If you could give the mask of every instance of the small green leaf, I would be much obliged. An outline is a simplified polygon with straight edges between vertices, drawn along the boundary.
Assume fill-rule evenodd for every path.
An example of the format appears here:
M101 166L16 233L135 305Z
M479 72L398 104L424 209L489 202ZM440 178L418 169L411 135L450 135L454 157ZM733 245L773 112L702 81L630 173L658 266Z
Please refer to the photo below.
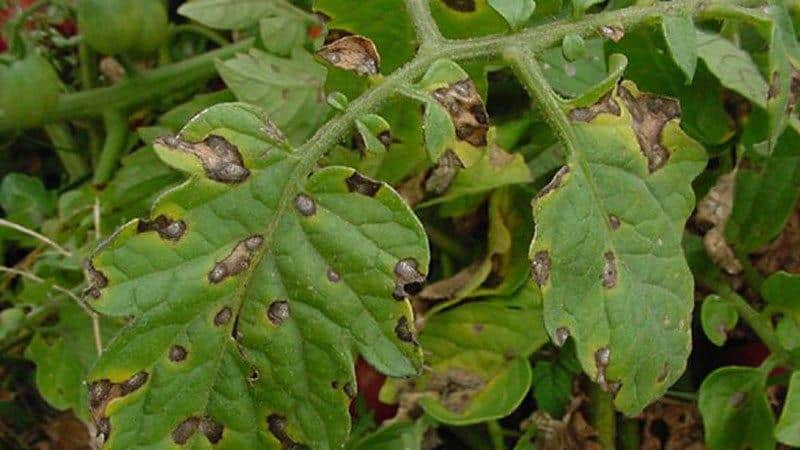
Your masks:
M327 99L327 103L332 107L340 112L345 111L349 103L349 99L341 92L336 91L328 94Z
M304 142L321 124L327 115L326 97L323 90L326 72L325 68L315 62L313 56L301 49L294 49L290 59L276 57L253 48L249 54L241 54L234 58L217 64L217 68L222 78L239 100L258 106L266 111L269 117L279 128L285 132L291 142L296 143Z
M89 420L89 413L86 397L85 378L98 357L93 335L92 321L85 311L72 302L64 305L58 310L58 323L37 330L24 355L36 364L36 384L39 391L48 403L58 410L72 409L80 419ZM111 340L121 327L112 320L102 320L101 329L103 343Z
M529 285L510 298L497 297L478 302L467 303L428 318L419 340L430 356L426 361L432 371L420 377L415 384L422 391L440 392L438 395L423 398L420 403L427 413L440 422L458 425L477 423L506 416L518 406L529 389L531 377L530 368L527 357L548 340L541 324L540 297L536 288Z
M422 440L425 432L429 426L426 419L423 418L415 422L403 421L395 422L381 427L372 433L357 441L349 444L344 448L348 450L422 450Z
M443 106L432 100L426 103L423 119L423 127L425 139L425 144L429 157L431 161L438 161L447 148L449 144L456 140L455 129L448 113Z
M572 398L572 379L576 372L561 362L563 358L560 354L567 353L563 351L559 353L559 359L555 361L538 361L534 366L532 372L532 385L533 393L538 409L545 411L553 418L561 418L565 413ZM576 370L580 371L579 365Z
M782 412L775 428L775 436L780 443L796 447L800 447L800 371L793 372L788 386L788 390Z
M606 77L607 73L606 66L606 60L602 41L598 39L587 39L585 43L585 52L583 56L572 62L566 60L561 48L553 48L544 51L541 57L544 74L554 90L563 96L570 98L579 96L598 82Z
M702 327L706 335L712 343L718 346L724 345L728 334L735 326L739 318L738 314L734 307L717 295L712 295L705 298L702 304L701 319Z
M356 120L356 127L364 143L366 150L373 153L377 153L384 152L391 143L390 124L382 117L375 114L367 114Z
M195 0L181 4L177 13L210 27L220 29L238 29L257 24L261 18L273 14L276 10L275 3L284 0Z
M770 406L764 392L765 388L765 375L760 369L745 367L723 367L715 371L704 380L699 391L698 406L702 416L705 430L705 441L710 450L775 450L775 441L773 434L774 421Z
M584 56L586 52L586 46L582 36L575 34L566 34L562 41L562 53L566 61L570 62L570 63Z
M20 332L27 322L26 315L22 307L10 307L0 311L0 339L5 340L15 335Z
M518 29L526 24L535 10L536 4L533 0L488 0L488 4L494 9L501 14L508 23L512 29Z
M775 327L775 332L782 347L791 351L800 347L800 324L796 318L788 314L787 316L781 317Z
M290 56L294 49L302 47L307 40L308 27L308 23L293 17L286 15L275 15L277 16L263 18L259 22L259 35L260 41L265 49L271 53L282 56Z
M758 106L765 108L767 99L768 87L755 64L749 54L737 47L728 40L719 35L703 31L697 30L696 35L698 57L703 60L708 68L720 81L722 85L740 94Z
M782 271L777 271L768 277L761 286L761 295L769 304L769 306L785 313L791 313L795 318L800 319L800 274L792 274Z
M677 66L683 71L686 76L686 84L690 84L694 76L697 63L697 41L695 33L695 28L693 23L691 17L684 15L678 16L664 16L662 19L662 31L671 55Z
M55 196L53 192L48 192L40 179L20 173L11 173L4 176L0 188L0 205L5 213L6 219L26 227L39 230L43 221L55 213ZM2 229L1 233L6 233L7 229Z
M89 375L92 416L108 449L168 449L183 441L206 447L210 441L221 447L278 449L298 445L324 450L342 447L349 431L348 405L354 384L354 359L359 354L380 371L393 376L413 376L420 370L422 355L416 340L407 290L417 289L427 271L429 256L425 233L417 218L390 186L371 180L346 167L325 167L308 177L308 160L281 141L275 127L259 109L242 103L215 105L191 120L178 136L161 138L154 146L160 157L170 165L191 175L188 181L160 196L149 218L126 223L92 258L89 269L91 306L105 315L132 317L128 326L108 347Z

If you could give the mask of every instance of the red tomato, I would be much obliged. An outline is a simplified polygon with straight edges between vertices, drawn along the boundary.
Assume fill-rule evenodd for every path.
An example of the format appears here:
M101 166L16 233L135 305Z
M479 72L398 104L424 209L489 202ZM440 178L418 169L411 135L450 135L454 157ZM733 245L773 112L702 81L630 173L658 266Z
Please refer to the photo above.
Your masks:
M380 390L386 380L386 376L380 373L374 368L361 358L359 358L356 364L356 374L358 390L358 394L364 398L367 408L374 413L376 422L379 424L388 419L394 417L397 411L397 405L393 405L382 403L378 398ZM351 405L351 416L355 413Z

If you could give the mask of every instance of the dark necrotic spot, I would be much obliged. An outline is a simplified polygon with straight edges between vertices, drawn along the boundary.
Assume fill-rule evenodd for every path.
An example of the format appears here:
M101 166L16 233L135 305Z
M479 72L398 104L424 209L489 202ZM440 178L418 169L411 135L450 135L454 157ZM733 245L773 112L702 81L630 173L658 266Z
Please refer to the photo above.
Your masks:
M233 248L226 258L221 261L216 262L214 266L208 275L208 280L212 283L216 284L228 277L237 275L243 272L249 267L251 258L254 251L263 244L263 237L259 235L253 235L242 240Z
M306 195L302 194L298 194L295 198L294 203L296 208L300 214L307 217L315 214L316 210L316 205L313 199Z
M201 142L195 143L188 142L177 136L168 136L159 138L154 142L171 150L194 155L200 162L208 178L225 183L238 183L244 181L250 174L249 170L244 167L244 163L238 148L223 137L215 135L211 135Z
M395 288L392 295L396 300L401 300L405 299L407 295L413 295L421 291L425 277L418 270L418 262L412 258L406 258L398 262L394 268L394 272L396 277L395 284Z
M729 397L729 405L734 408L738 408L744 403L747 398L747 393L743 392L736 392Z
M551 262L549 252L545 250L536 252L531 262L531 275L535 282L541 287L548 281L550 272Z
M556 329L555 336L555 344L560 347L564 345L566 341L570 336L570 332L568 328L564 327L560 327Z
M382 131L378 136L378 138L383 145L388 148L393 142L393 139L390 132L388 131Z
M475 0L442 0L448 7L457 11L466 13L470 12L474 12L476 9Z
M187 350L182 346L178 345L174 345L170 348L169 355L169 359L174 362L180 362L186 359L187 355Z
M198 427L200 420L196 417L189 417L178 425L172 432L172 439L175 444L182 445L186 443L196 431Z
M340 275L335 271L333 269L329 267L326 271L326 275L329 281L333 282L334 283L339 282L341 279Z
M269 305L267 314L270 321L275 325L280 325L290 318L290 310L289 305L287 301L274 301Z
M374 197L382 185L382 183L368 178L355 171L351 176L346 179L346 183L349 191L370 197Z
M339 387L339 382L335 380L333 380L332 382L331 380L331 385L332 389L338 389Z
M215 444L219 442L222 438L224 430L224 427L219 423L210 417L206 416L200 421L199 428L200 432L204 435L211 444Z
M137 390L144 385L147 381L149 377L148 373L144 371L139 371L122 384L122 395L126 395Z
M402 341L411 343L415 341L414 337L409 325L408 319L404 316L399 319L395 328L395 332L398 338Z
M602 279L602 283L605 288L612 288L616 285L617 279L617 269L616 265L615 256L613 252L609 251L604 254L605 262L603 272L601 277Z
M95 422L97 433L97 437L101 444L107 441L110 435L111 431L110 419L108 417L104 417L99 420Z
M351 399L355 399L357 395L357 390L354 384L350 382L348 382L344 385L343 389L344 393Z
M140 233L156 231L162 239L172 241L177 241L182 237L186 230L186 223L181 220L172 220L163 215L159 215L154 220L139 219L137 226L137 232Z
M612 230L618 230L621 224L620 219L616 216L612 214L613 215L609 215L608 222L609 220L609 225Z
M86 292L87 294L96 299L101 296L101 289L106 287L108 284L108 280L104 273L97 270L96 269L91 261L89 261L86 266L87 277L90 285Z
M672 120L681 116L680 106L677 100L665 97L660 97L643 93L635 96L623 86L619 86L617 92L627 107L633 120L632 124L642 153L647 159L649 172L651 173L666 165L671 153L661 144L661 134L665 125Z
M217 313L214 318L214 324L217 326L221 326L227 324L230 320L232 316L232 309L226 306Z
M570 118L575 121L585 122L589 122L601 113L612 114L619 117L621 113L619 106L610 92L604 96L596 103L588 107L582 108L576 108L570 111Z
M272 414L267 417L268 430L280 442L283 449L290 450L294 450L298 448L298 444L289 436L286 430L287 425L285 417L277 414Z
M253 382L258 381L260 378L260 372L257 368L253 368L248 376L248 381Z
M562 185L563 179L570 171L569 166L562 166L559 170L554 176L552 180L544 187L538 192L534 198L534 203L538 201L549 194L554 191Z

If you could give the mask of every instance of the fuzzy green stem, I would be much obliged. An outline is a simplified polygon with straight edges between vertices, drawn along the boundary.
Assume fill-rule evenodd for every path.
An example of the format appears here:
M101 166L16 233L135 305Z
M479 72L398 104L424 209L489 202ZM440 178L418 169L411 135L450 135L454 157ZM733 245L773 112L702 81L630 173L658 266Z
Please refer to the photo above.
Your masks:
M597 385L593 383L590 388L590 394L592 414L592 424L598 434L598 442L604 450L615 450L616 415L611 394L603 390Z
M712 287L720 297L726 301L735 308L739 315L757 335L777 359L782 362L789 362L789 354L780 344L778 339L767 318L762 315L757 311L742 297L736 292L725 282L721 280L717 280L712 283Z
M117 165L120 156L127 142L128 130L127 119L125 115L115 110L110 110L103 114L103 120L106 130L106 139L98 161L93 180L93 184L98 188L102 188L110 179Z
M406 8L408 12L420 43L421 48L426 48L429 46L442 42L444 38L441 33L430 12L429 0L405 0Z
M45 126L44 130L50 139L53 147L67 174L70 182L78 179L90 171L87 161L80 153L69 126L65 123L54 123Z
M487 428L492 444L494 450L506 450L505 442L504 441L503 430L497 420L492 420L487 422Z

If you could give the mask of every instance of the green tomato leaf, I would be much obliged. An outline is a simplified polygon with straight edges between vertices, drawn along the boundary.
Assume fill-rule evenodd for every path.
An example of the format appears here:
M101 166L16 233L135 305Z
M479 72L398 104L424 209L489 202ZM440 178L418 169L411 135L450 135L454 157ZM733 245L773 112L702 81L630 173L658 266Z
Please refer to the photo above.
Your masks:
M792 274L782 271L778 271L769 276L764 282L761 287L761 296L768 302L770 306L782 312L791 313L796 319L800 319L800 274Z
M426 362L432 370L415 381L418 390L432 393L420 401L421 406L431 416L440 422L457 425L477 423L506 416L520 404L530 387L531 375L527 357L548 340L541 323L541 300L536 288L528 284L511 298L496 297L483 301L465 304L428 318L419 340L430 355Z
M0 205L5 213L6 219L28 228L40 229L43 221L55 213L55 193L47 191L41 179L20 173L11 173L4 176L0 188ZM6 233L7 229L2 229L2 233ZM18 233L12 232L16 237ZM19 238L25 236L20 234Z
M599 39L587 39L584 44L584 54L572 61L567 61L561 48L553 48L544 51L541 57L543 73L555 91L568 98L573 98L579 96L605 78L607 74L605 54L603 48L603 42Z
M574 34L566 34L562 41L562 53L566 61L573 62L584 55L586 52L586 47L584 39L580 35Z
M546 327L557 344L563 344L570 335L575 339L577 356L584 370L604 388L615 394L615 404L624 414L635 414L664 392L683 372L691 346L690 324L693 301L693 279L682 252L681 241L685 222L694 207L694 196L690 181L705 168L705 155L702 147L681 131L678 120L680 110L676 101L639 92L631 82L626 81L592 106L567 110L572 122L571 152L568 162L534 200L535 235L530 251L533 278L542 289ZM641 298L647 298L647 314L641 314Z
M25 356L36 364L36 384L39 391L47 402L55 408L61 410L71 409L80 419L89 420L89 416L84 379L97 360L97 351L94 341L91 317L73 302L64 304L59 310L57 324L38 329L26 350ZM103 342L107 342L122 328L112 320L103 320L100 327Z
M718 78L722 85L738 93L758 106L764 108L767 100L768 87L755 64L749 54L737 47L730 41L719 35L697 30L696 35L698 57L703 60L710 71Z
M780 443L796 447L800 447L800 371L793 372L788 386L788 390L782 412L775 428L775 436Z
M261 18L275 14L278 10L275 5L284 0L194 0L182 4L178 9L178 13L188 18L210 27L220 29L240 29L257 24Z
M494 9L501 14L511 27L513 29L518 29L526 24L534 12L536 4L533 0L488 0L488 4Z
M765 394L765 375L759 369L746 367L723 367L715 371L704 380L699 391L698 406L702 416L705 430L705 442L710 450L775 450L775 441L773 435L774 422L771 409Z
M690 84L694 76L697 64L697 41L695 33L695 28L691 18L685 14L678 16L666 16L662 18L662 31L671 55L677 66L683 71L686 76L686 83Z
M415 422L401 421L392 423L381 427L374 432L355 442L350 443L346 446L346 450L422 450L422 445L423 435L429 426L426 419L423 418Z
M159 197L150 217L126 223L93 257L89 269L91 305L105 315L133 317L128 327L111 343L88 377L92 417L108 449L172 449L176 443L225 449L306 447L325 450L342 447L349 430L348 406L354 383L354 358L359 354L385 374L401 377L418 374L422 354L414 336L412 311L405 295L418 289L427 271L429 257L424 228L392 188L344 167L326 167L307 177L309 163L282 142L278 131L261 110L243 103L217 105L199 114L175 137L161 138L154 148L166 163L191 175L185 183Z
M431 12L438 25L440 30L445 37L453 39L459 39L503 33L509 29L508 22L501 13L487 0L470 0L464 1L442 0L431 0L430 4ZM491 3L525 3L531 0L520 0L516 2L503 0L493 0ZM521 10L525 10L524 5Z
M385 151L387 146L391 144L390 124L382 117L375 114L367 114L356 120L356 127L367 151L374 153L379 153Z
M290 56L294 49L302 47L307 40L308 26L306 22L287 15L275 15L277 16L263 18L259 22L259 34L260 42L267 51L274 54L282 56Z
M701 318L702 327L706 335L713 344L717 346L722 346L727 339L727 335L735 326L739 318L737 311L732 305L716 295L712 295L705 298L702 303Z
M217 62L217 69L225 82L234 93L238 100L258 106L267 112L271 120L285 132L291 143L302 143L321 125L327 114L326 96L323 89L326 71L311 55L302 49L295 48L290 59L274 56L255 49L226 61Z
M568 365L563 363L563 355L568 352L561 351L559 355L559 359L555 361L538 361L534 366L532 372L532 379L533 393L538 409L545 411L553 418L559 418L563 417L572 398L572 379L576 372ZM576 370L580 372L580 366Z
M787 128L777 142L771 156L765 157L758 152L755 147L747 147L740 160L735 174L733 207L725 227L726 240L731 246L744 253L750 253L757 250L772 241L783 229L790 217L800 196L800 148L797 144L800 140L800 135L793 129Z

